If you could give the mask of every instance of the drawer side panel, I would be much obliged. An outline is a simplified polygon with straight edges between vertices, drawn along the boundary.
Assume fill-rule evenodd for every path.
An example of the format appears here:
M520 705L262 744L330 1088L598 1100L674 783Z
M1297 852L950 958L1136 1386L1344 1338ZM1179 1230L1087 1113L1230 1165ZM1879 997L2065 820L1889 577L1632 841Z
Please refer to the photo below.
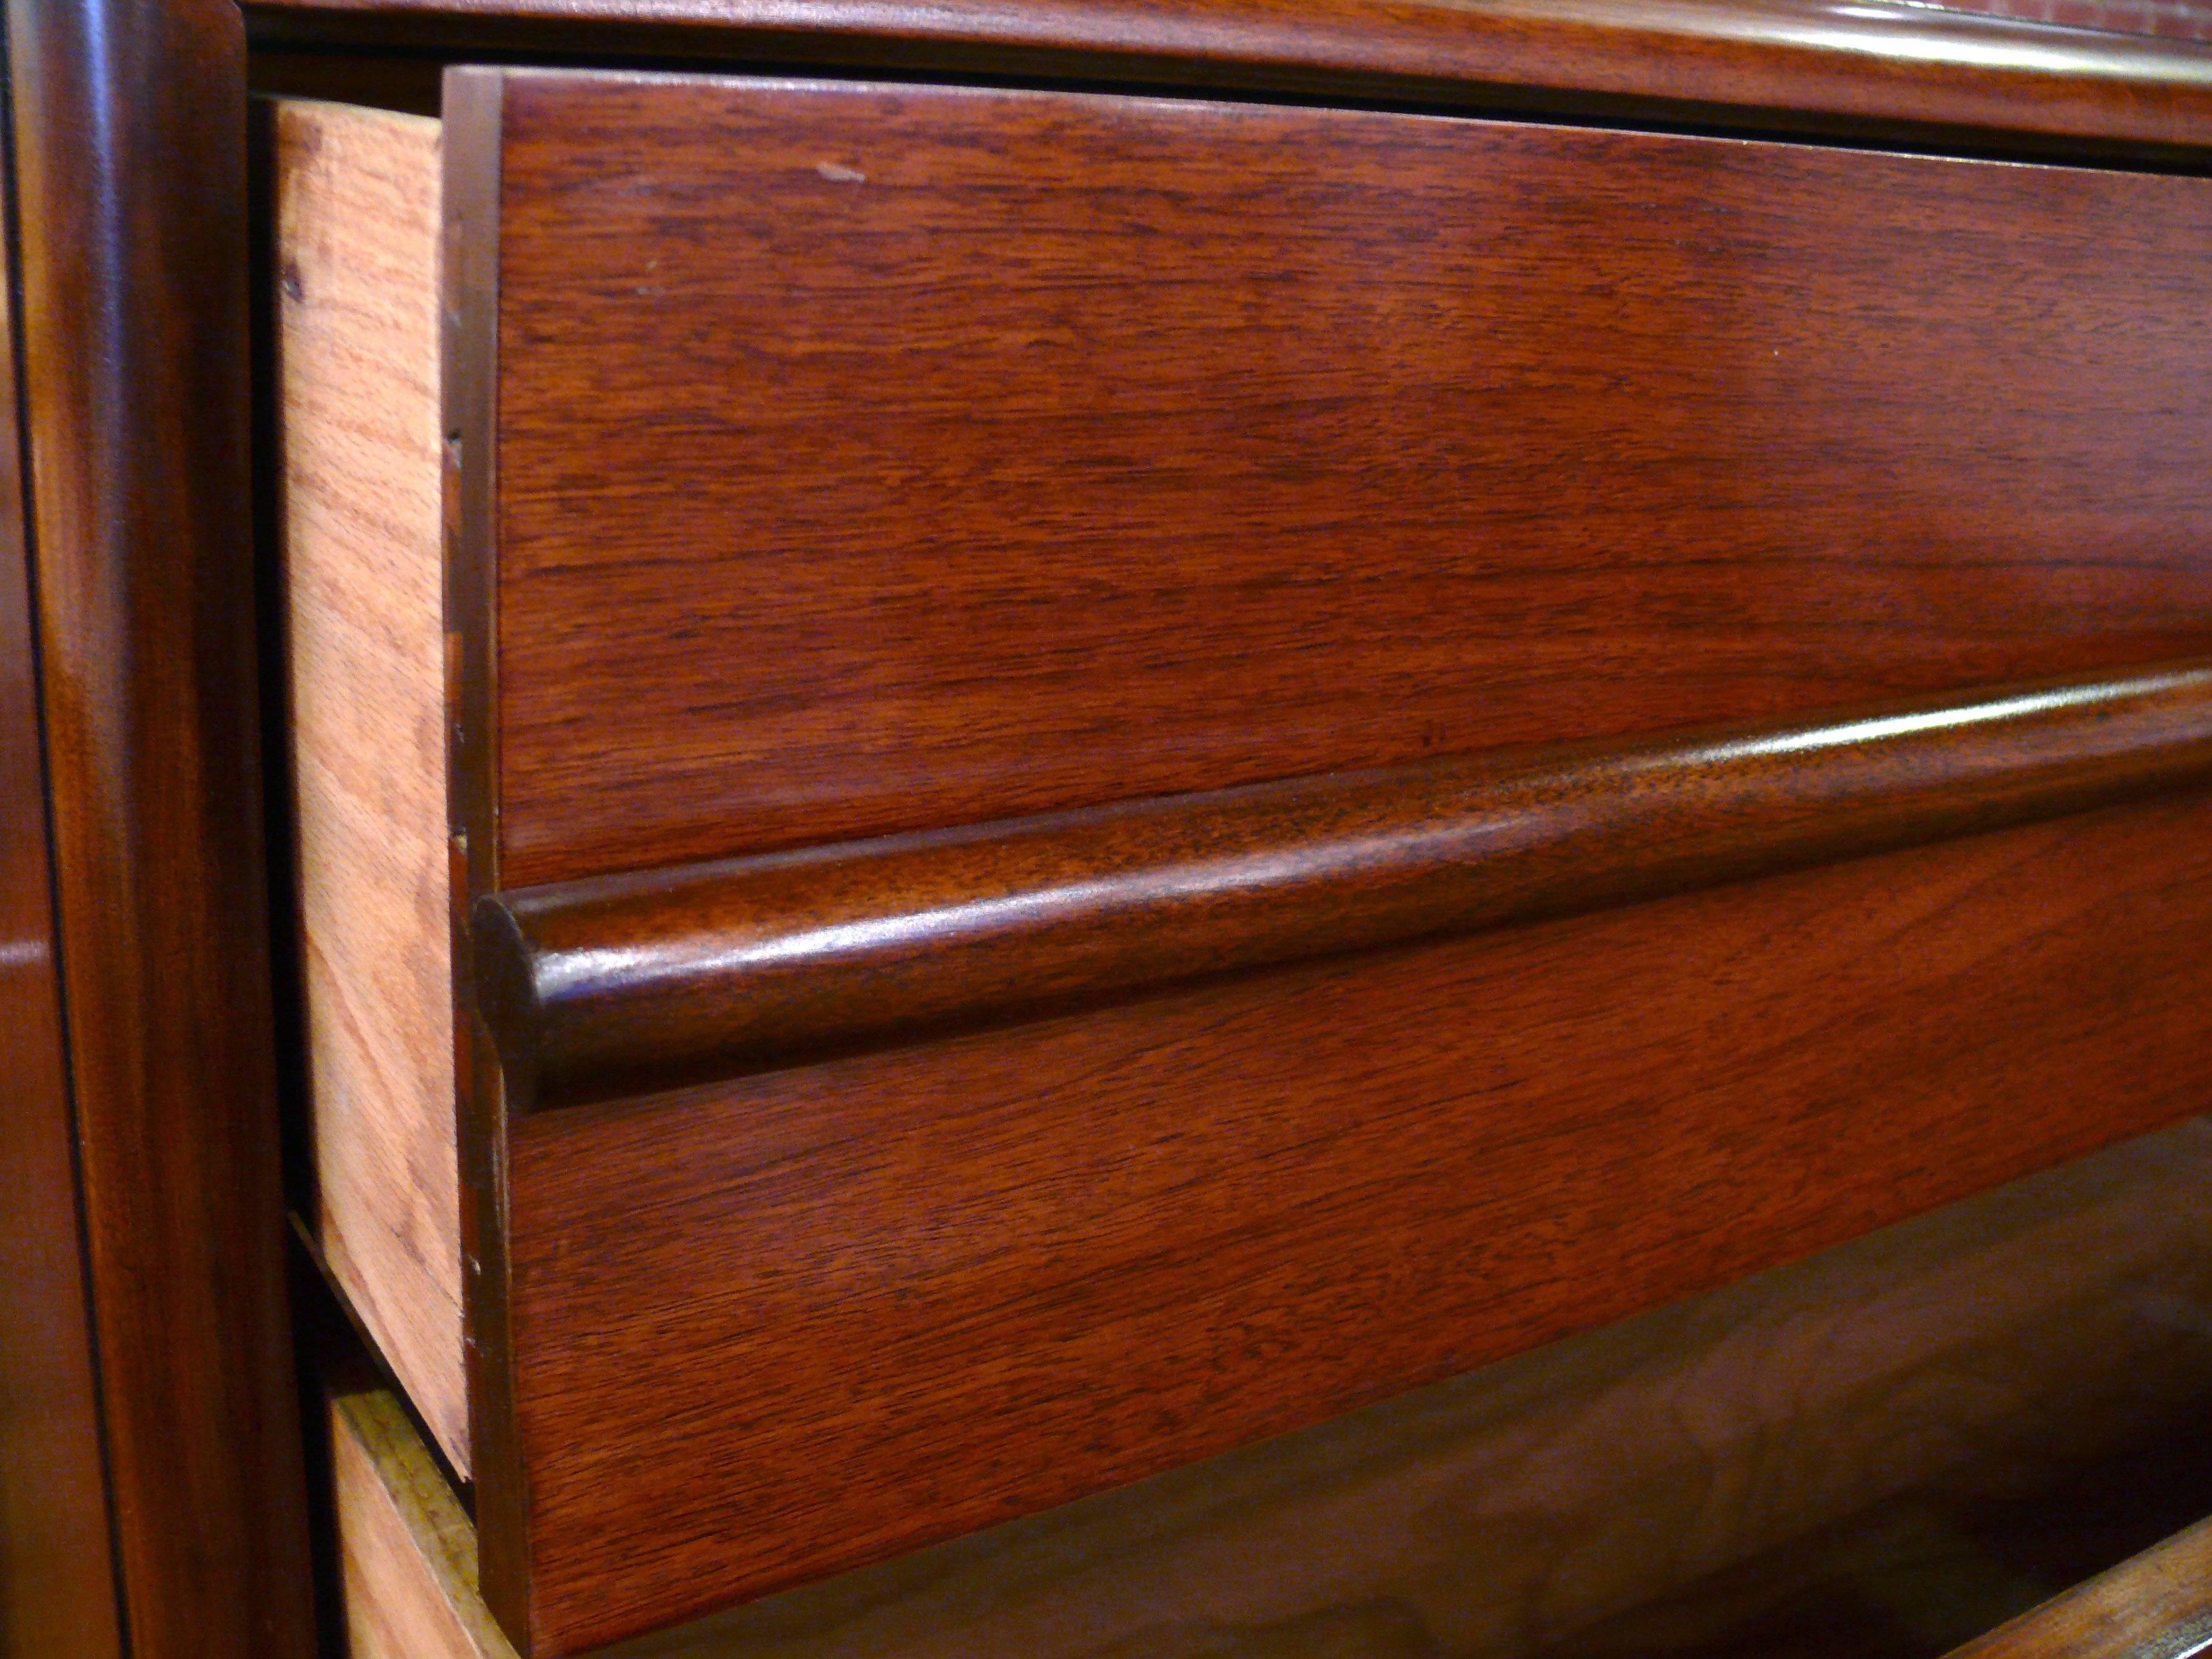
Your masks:
M287 651L316 1188L311 1224L328 1267L459 1468L471 1464L463 1343L447 833L439 349L440 129L435 120L337 104L286 99L273 112L282 510Z

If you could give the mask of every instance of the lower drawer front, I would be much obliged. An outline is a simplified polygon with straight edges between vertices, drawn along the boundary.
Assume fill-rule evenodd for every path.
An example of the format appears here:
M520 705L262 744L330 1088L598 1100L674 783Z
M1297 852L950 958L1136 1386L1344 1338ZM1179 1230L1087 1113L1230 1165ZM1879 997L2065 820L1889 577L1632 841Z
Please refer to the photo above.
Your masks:
M519 915L577 883L675 889L726 859L845 868L855 842L1326 774L1331 847L1390 801L1446 787L1449 760L2130 666L2212 647L2212 339L2197 325L2212 182L1381 112L982 89L559 71L453 71L441 125L295 106L276 156L291 572L319 1224L331 1255L454 1462L476 1480L485 1585L507 1631L532 1652L562 1652L775 1591L1309 1423L1717 1284L2197 1109L2211 906L2200 798L2101 804L2203 776L2203 741L2132 764L2116 726L2053 693L2096 811L2028 826L1985 743L1959 787L1922 787L1900 762L1911 712L1831 729L1876 848L2008 823L2000 833L1571 918L1659 891L1863 849L1823 827L1822 782L1790 794L1789 744L1704 750L1674 767L1706 851L1638 855L1668 877L1361 931L1336 901L1372 870L1274 905L1273 944L1188 931L1171 971L1062 994L982 937L1082 884L864 891L804 943L875 950L790 1028L833 1034L704 1073L653 1054L560 1096L544 1009L459 1020L462 1131L444 1066L453 908ZM568 989L621 981L631 1012L704 1051L721 1005L672 992L611 945ZM1636 769L1587 752L1548 811L1601 836L1648 809ZM1783 790L1755 820L1799 851L1766 860L1733 816L1729 754ZM1117 891L1176 884L1141 835L1115 842ZM944 981L995 985L965 1020L921 1017Z
M2204 1106L2204 1000L2212 994L2212 802L2192 797L2091 814L1544 926L1301 969L959 1040L769 1073L631 1103L566 1107L515 1119L507 1130L513 1417L528 1480L533 1619L576 1645L892 1554L1284 1431L1831 1243Z
M2212 1469L2201 1455L2212 1374L2212 1263L2202 1247L2212 1200L2212 1125L2200 1120L2130 1143L1716 1293L1547 1348L1338 1422L644 1640L635 1659L955 1659L985 1652L1042 1659L1313 1659L1314 1655L1449 1652L1493 1659L1622 1659L1753 1650L1778 1659L1849 1652L1925 1659L2025 1613L1982 1652L2135 1653L2139 1648L2033 1646L2037 1631L2099 1623L2034 1605L2212 1510ZM334 1402L334 1462L353 1659L512 1659L475 1586L475 1533L395 1399L374 1389L341 1388ZM2148 1578L2100 1589L2103 1622L2144 1637L2188 1618L2191 1585Z

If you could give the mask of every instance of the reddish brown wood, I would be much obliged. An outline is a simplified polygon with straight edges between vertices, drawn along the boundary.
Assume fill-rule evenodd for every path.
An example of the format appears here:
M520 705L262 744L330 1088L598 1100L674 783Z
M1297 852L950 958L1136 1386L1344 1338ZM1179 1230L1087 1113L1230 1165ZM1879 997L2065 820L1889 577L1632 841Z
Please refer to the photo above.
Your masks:
M1831 0L286 0L251 9L271 37L532 50L665 52L810 64L827 63L1291 90L1323 95L1709 121L1875 135L1948 132L1952 142L2013 143L2033 137L2162 149L2212 143L2212 67L2190 42L2057 31L1999 15L2008 0L1964 10Z
M21 240L32 532L69 1070L76 1104L101 1393L129 1651L139 1659L205 1655L306 1656L313 1648L301 1455L285 1304L262 829L248 456L244 38L228 0L9 0L6 20Z
M2128 807L1378 958L1311 966L1004 1032L757 1078L668 1099L520 1116L509 1126L514 1379L530 1513L526 1630L539 1651L565 1651L1054 1504L1313 1420L1729 1279L2203 1108L2212 902L2212 799Z
M500 855L507 886L1479 749L1785 714L1872 696L2155 660L2212 645L2212 346L2197 298L2212 240L2212 181L1368 112L1030 93L522 71L504 80L497 444Z
M8 1188L0 1206L0 1653L10 1659L120 1659L121 1649L107 1489L102 1462L71 1112L63 1045L28 576L13 332L0 354L0 1164ZM0 316L13 325L13 275L0 266Z
M2131 1555L2212 1504L2201 1406L2212 1382L2212 1120L2197 1119L1723 1289L1258 1447L600 1652L613 1659L1127 1659L1132 1655L1274 1659L1449 1653L1518 1659L1561 1651L1650 1659L1656 1654L1801 1654L1761 1597L1820 1607L1819 1653L1849 1659L1926 1655ZM397 1400L339 1388L338 1527L359 1569L346 1587L355 1656L514 1658L476 1597L475 1533ZM1862 1544L1900 1516L1952 1524L1960 1547L1884 1576ZM2097 1474L2134 1480L2124 1510L2081 1501ZM398 1508L413 1537L380 1553ZM1784 1640L1714 1642L1749 1625ZM2002 1553L2016 1571L1996 1575L1972 1546ZM376 1644L375 1632L413 1625L422 1636ZM435 1638L457 1613L473 1639ZM2163 1449L2168 1468L2154 1475L2136 1462ZM1714 1583L1746 1587L1715 1606Z
M2212 222L2205 181L1364 113L1005 92L459 70L447 92L455 812L471 897L561 878L1546 738L1595 738L2204 650L2212 391L2189 306ZM1202 1455L1828 1243L2186 1110L2197 1053L2195 960L2176 942L2209 904L2200 806L2072 822L1603 918L1261 980L630 1105L511 1118L478 1044L466 1055L476 1462L485 1594L507 1627L548 1652L637 1630Z
M1838 715L1816 725L1715 729L1628 747L1580 746L1307 779L990 826L524 890L481 900L474 915L477 1003L500 1042L509 1109L620 1097L1047 1014L1218 975L1553 915L2061 814L2212 778L2212 665L2192 664L2118 678L2063 682Z

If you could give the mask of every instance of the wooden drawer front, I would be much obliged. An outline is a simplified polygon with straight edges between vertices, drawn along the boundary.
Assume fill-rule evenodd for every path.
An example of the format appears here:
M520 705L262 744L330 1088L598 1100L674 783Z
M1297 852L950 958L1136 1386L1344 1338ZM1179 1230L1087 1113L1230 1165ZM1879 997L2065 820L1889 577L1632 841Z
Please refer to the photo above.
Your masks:
M386 131L372 174L414 180L409 247L445 271L444 423L404 422L410 455L443 434L446 604L346 636L408 653L393 701L452 737L451 850L373 787L360 801L416 967L446 962L429 900L463 905L461 1226L388 1256L467 1310L470 1382L430 1322L400 1373L475 1487L487 1600L526 1652L569 1652L1129 1481L1700 1290L2202 1109L2212 957L2212 669L2141 665L2212 649L2212 335L2201 325L2212 182L1386 113L1072 94L585 72L451 71L443 128ZM355 1158L357 1231L438 1225L404 1171L455 1158L453 1096L421 1080L421 987L309 950L311 1014L367 1048L351 1097L317 1079L319 1136ZM336 146L300 132L289 176L326 211L285 266L287 377L421 359L428 307L356 294ZM439 532L414 496L394 538L348 520L314 546L440 568ZM413 1304L356 1261L372 1328ZM341 750L403 723L330 720ZM327 889L330 937L359 896Z
M2212 1470L2197 1453L2212 1377L2212 1121L2196 1121L2128 1143L1733 1285L1158 1480L720 1614L617 1651L652 1659L1126 1659L1133 1654L1246 1659L1445 1651L1500 1659L1726 1652L1936 1655L2212 1508ZM344 1390L334 1413L336 1504L352 1659L514 1659L476 1595L476 1533L390 1395ZM2031 1650L2016 1626L1991 1653Z
M1281 1431L1792 1257L2205 1106L2212 912L2212 803L2200 799L2098 814L1376 959L1335 962L957 1042L770 1073L630 1105L571 1107L517 1119L508 1139L514 1413L528 1490L532 1629L562 1648L855 1565Z
M2201 289L2212 251L2212 181L1406 115L1017 92L526 72L482 82L497 97L497 541L499 881L512 885L1547 738L1578 738L1838 704L1871 695L2179 655L2212 642L2212 343Z

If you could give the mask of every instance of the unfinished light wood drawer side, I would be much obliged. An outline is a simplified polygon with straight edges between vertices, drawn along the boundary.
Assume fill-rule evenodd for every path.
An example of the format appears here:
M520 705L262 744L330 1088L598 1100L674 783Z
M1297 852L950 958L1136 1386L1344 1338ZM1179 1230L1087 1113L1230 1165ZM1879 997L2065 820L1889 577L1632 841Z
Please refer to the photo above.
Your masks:
M575 70L450 70L442 122L295 101L273 123L289 650L323 1254L477 1504L487 1601L526 1653L573 1652L1185 1464L1750 1273L2202 1109L2212 866L2212 333L2202 326L2212 180L1361 110L1006 89Z

